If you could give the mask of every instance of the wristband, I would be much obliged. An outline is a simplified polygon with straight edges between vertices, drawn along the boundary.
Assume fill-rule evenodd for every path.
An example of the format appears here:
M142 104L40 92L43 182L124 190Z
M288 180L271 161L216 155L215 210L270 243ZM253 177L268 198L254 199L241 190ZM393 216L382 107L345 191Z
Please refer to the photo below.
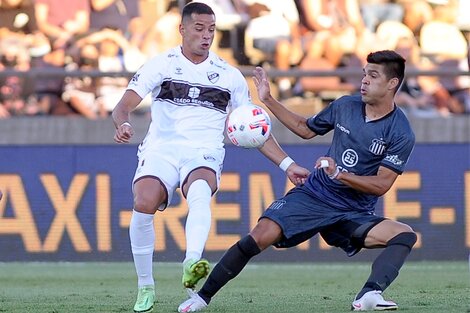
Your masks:
M294 160L287 156L287 157L283 159L279 165L279 168L285 172L289 166L293 163L294 163Z
M130 126L128 127L132 127L132 126L129 122L124 122L119 126L121 127L125 125Z
M340 172L340 171L338 167L337 166L334 172L334 173L328 175L329 178L333 180L336 179Z

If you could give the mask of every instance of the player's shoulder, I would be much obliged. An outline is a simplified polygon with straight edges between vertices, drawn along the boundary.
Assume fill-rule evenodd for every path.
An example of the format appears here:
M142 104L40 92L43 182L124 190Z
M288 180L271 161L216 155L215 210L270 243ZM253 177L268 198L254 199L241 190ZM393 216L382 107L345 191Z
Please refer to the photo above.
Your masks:
M360 95L342 95L329 104L343 111L347 110L347 108L351 108L351 110L355 110L356 109L358 105L363 105L363 103L362 99Z
M210 60L210 64L214 67L226 72L231 73L241 73L239 69L233 65L229 63L224 59L215 53L211 51L210 52L209 56Z
M397 125L397 129L401 130L406 133L413 134L413 130L410 122L403 110L399 107L395 105L394 112L394 124Z

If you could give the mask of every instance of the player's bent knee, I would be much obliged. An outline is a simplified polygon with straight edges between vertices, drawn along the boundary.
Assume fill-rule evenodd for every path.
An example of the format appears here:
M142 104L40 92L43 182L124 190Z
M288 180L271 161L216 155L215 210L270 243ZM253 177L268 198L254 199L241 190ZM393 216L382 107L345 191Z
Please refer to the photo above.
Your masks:
M141 213L150 214L154 214L156 211L159 205L153 202L154 201L143 200L145 199L136 198L134 202L134 210Z
M416 233L412 232L402 232L391 239L387 242L387 246L394 245L402 245L407 247L411 250L417 240L417 236Z
M250 258L260 253L261 251L253 237L250 235L248 235L243 238L237 243L238 247L243 254L249 258Z

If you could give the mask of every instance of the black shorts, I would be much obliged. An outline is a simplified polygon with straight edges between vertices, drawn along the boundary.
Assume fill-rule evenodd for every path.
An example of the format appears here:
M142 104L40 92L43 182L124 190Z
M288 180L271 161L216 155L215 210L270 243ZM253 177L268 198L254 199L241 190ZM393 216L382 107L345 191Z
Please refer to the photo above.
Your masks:
M324 203L303 186L292 188L283 198L273 202L263 214L260 218L267 218L277 223L281 228L283 232L283 238L273 246L280 248L287 248L295 246L309 239L319 232L329 245L342 248L351 256L358 252L363 246L365 237L370 229L385 219L367 211L348 211L337 209ZM362 226L360 234L354 233Z

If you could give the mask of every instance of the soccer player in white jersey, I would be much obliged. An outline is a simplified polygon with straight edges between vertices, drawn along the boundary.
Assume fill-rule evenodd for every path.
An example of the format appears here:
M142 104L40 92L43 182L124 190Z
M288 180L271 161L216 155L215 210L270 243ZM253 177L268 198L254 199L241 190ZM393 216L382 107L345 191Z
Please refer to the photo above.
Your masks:
M232 67L209 50L213 41L215 29L215 16L211 8L204 3L192 2L184 7L179 31L182 37L182 44L150 60L140 68L131 80L125 93L113 111L112 116L116 129L114 139L117 143L128 143L134 133L130 118L130 114L147 94L152 93L151 115L152 120L145 138L138 148L138 163L133 182L134 206L129 230L132 252L138 280L138 293L134 312L150 312L153 308L155 297L152 263L155 240L153 219L156 211L165 209L170 202L175 189L179 187L189 206L185 228L186 242L186 254L183 263L183 286L193 289L197 282L208 274L209 265L202 255L211 224L210 199L218 189L225 152L223 143L226 118L231 109L251 102L246 81L238 69ZM285 171L289 179L295 184L303 183L310 171L297 165L282 149L271 135L259 151Z

